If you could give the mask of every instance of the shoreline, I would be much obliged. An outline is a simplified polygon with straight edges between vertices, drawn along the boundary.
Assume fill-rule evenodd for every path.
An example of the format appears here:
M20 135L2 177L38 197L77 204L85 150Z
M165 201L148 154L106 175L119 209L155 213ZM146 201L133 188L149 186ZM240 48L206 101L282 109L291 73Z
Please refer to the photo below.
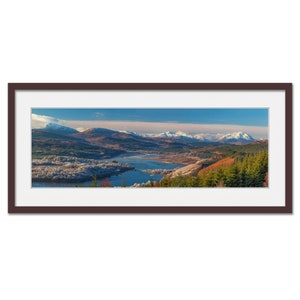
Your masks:
M129 164L119 163L116 161L108 161L102 162L92 159L80 159L73 157L49 157L42 159L34 159L32 162L32 173L31 183L51 183L55 184L66 183L79 183L91 181L96 177L96 179L101 179L113 176L114 175L118 175L127 171L134 170L135 168Z

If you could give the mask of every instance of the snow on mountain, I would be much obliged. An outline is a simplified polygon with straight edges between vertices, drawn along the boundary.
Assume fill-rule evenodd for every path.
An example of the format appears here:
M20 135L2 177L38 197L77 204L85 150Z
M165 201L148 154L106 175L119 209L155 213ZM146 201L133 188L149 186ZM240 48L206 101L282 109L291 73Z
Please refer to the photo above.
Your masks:
M199 140L197 141L210 142L215 141L219 138L220 134L201 133L193 135L193 138Z
M161 133L156 136L160 137L176 137L176 132L172 131L167 131L162 133Z
M200 141L208 141L209 139L208 140L205 134L196 134L195 133L194 138Z
M121 133L125 133L131 135L138 135L136 132L124 130L120 130L119 132Z
M210 142L229 143L233 143L241 144L254 142L255 140L252 136L244 132L235 132L226 134L214 133L216 134L208 133L202 133L192 134L181 131L166 131L161 133L157 133L139 134L132 131L120 130L119 132L134 136L150 137L155 138L164 138L173 139L184 140L192 142ZM53 132L61 134L69 134L78 133L78 131L72 128L55 123L49 123L45 126L44 130ZM87 133L91 134L92 133L97 135L114 133L114 131L108 129L100 128L93 128L85 131L83 133L87 134Z
M153 137L168 138L178 138L189 139L193 139L193 136L184 132L180 131L175 132L173 131L168 131L157 134L147 134L143 136Z
M255 141L255 139L250 135L246 133L242 132L236 132L225 134L215 133L217 134L206 133L190 134L180 131L175 132L173 131L168 131L157 134L147 134L143 136L153 137L166 138L182 139L186 139L192 141L192 140L205 142L209 142L232 143L249 143Z
M226 134L222 136L217 139L218 142L234 142L247 143L255 141L255 139L250 135L246 133L242 132L236 132L232 133Z
M72 128L55 123L49 123L45 126L44 130L49 131L51 131L64 134L68 134L77 133L78 131Z
M176 134L178 136L189 138L194 138L193 135L185 133L186 132L181 131L177 131Z

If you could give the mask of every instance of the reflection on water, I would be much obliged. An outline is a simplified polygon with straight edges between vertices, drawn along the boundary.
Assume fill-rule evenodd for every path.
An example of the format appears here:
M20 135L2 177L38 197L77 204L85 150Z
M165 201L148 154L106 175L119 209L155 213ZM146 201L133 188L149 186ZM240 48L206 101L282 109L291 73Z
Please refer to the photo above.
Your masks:
M140 170L166 169L174 169L183 165L177 164L172 164L155 161L150 159L158 156L151 154L137 154L139 155L122 156L118 156L110 160L115 160L121 163L127 163L135 167L135 169L116 175L109 177L109 180L112 186L131 186L135 183L144 183L150 180L155 181L162 179L163 175L161 174L157 174L153 175ZM87 187L91 185L93 181L87 181L80 183L36 183L38 182L32 183L32 187L73 187L78 186L83 187ZM98 184L100 184L102 180L98 179Z

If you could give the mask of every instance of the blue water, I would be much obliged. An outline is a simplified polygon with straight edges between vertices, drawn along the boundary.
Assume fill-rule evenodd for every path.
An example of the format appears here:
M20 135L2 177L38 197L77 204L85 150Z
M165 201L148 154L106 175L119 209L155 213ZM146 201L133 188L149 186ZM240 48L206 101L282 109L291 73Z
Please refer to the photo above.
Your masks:
M156 155L144 154L136 154L138 155L122 156L115 157L109 161L115 160L121 163L126 163L132 165L135 169L116 175L112 176L108 178L112 186L118 187L124 185L131 186L135 183L144 183L150 180L155 181L162 179L163 175L161 174L157 174L153 175L140 170L167 169L172 169L183 166L179 164L174 164L159 162L150 159L156 157ZM76 186L87 187L91 185L93 181L85 181L87 182L77 183L32 183L32 187L74 187ZM101 182L101 178L97 182L99 185Z

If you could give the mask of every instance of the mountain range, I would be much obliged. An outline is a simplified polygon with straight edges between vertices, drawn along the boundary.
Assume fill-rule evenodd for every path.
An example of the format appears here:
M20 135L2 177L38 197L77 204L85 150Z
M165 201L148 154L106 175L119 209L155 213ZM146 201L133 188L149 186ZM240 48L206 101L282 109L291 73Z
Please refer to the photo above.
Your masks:
M134 132L121 131L117 131L104 128L93 128L80 132L72 128L58 124L50 123L41 129L32 129L32 154L35 159L49 155L66 156L72 156L84 158L105 159L128 152L148 151L152 152L159 151L169 151L173 149L175 151L185 152L190 147L229 144L234 144L239 145L252 143L256 141L253 137L246 133L242 132L237 132L225 134L190 134L180 131L175 132L169 131L157 134L147 134L141 135Z
M168 131L156 134L137 134L136 132L126 131L117 131L104 128L93 128L80 132L75 129L65 126L58 124L53 123L49 123L42 129L38 129L45 131L65 135L71 135L75 137L86 138L92 139L100 141L104 141L108 138L113 139L118 139L122 140L127 139L134 139L139 142L146 141L150 141L149 139L157 138L168 139L173 139L191 141L193 140L198 141L208 142L231 143L250 143L256 141L251 135L244 132L236 132L224 134L216 133L217 134L205 133L191 134L180 131L175 132L173 131Z
M169 138L178 139L191 140L208 142L231 143L241 143L241 144L254 142L255 140L252 136L246 133L242 132L237 132L229 133L224 135L219 133L215 134L206 133L192 134L188 134L184 132L180 131L175 132L171 131L167 131L162 133L156 134L151 134L145 135L143 136L148 136L162 138Z

